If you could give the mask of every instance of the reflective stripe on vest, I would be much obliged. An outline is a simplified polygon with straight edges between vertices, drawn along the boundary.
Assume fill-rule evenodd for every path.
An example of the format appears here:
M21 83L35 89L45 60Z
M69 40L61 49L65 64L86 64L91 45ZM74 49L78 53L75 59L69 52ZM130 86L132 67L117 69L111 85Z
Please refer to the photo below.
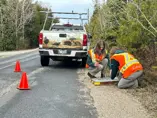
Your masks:
M89 54L91 58L92 59L96 60L96 57L92 48L89 52Z
M101 60L99 57L99 55L98 57L95 53L94 55L94 50L92 48L90 51L89 49L89 54L92 59L100 61L98 60L100 60L101 62L104 57L101 57ZM106 51L105 49L106 55L108 53L107 49ZM103 56L104 56L104 55L103 54Z
M95 60L96 61L92 63L95 63L97 60L99 62L100 60L101 62L104 57L101 57L101 60L98 55L98 59L95 53L94 55L94 50L92 49L88 51L88 55L89 54L91 59L94 59L91 61ZM89 66L86 62L86 66L84 67L89 68ZM107 49L106 51L106 55L108 53Z
M134 64L139 64L138 60L137 59L133 59L135 60L132 60L126 63L120 70L121 73L123 74L125 71L127 69Z
M126 70L131 66L134 64L139 64L139 61L136 59L130 54L126 53L124 53L120 54L124 56L125 64L120 70L121 73L123 74L125 71Z
M108 52L109 51L105 50L106 54L108 54Z

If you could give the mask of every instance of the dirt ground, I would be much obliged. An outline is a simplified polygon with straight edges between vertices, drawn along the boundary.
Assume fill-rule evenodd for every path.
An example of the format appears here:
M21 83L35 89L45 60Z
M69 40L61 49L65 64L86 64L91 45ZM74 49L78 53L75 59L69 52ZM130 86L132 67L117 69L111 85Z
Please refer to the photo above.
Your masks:
M141 103L149 112L149 113L154 114L154 118L157 118L157 72L155 71L145 71L145 73L143 77L142 76L143 80L140 87L137 89L133 89L127 90L127 92L138 98Z
M87 75L87 70L83 69L82 70L78 70L79 81L85 85L85 87L87 87L94 102L94 106L96 107L99 117L100 118L155 118L154 116L154 112L150 112L150 110L145 107L151 102L148 102L145 98L143 102L142 100L142 96L143 97L149 98L149 94L146 95L148 95L147 97L145 96L146 94L142 94L141 91L141 89L136 89L132 90L132 89L127 90L122 89L118 89L116 84L105 85L99 86L95 86L91 83L90 79ZM140 92L143 96L139 95ZM100 76L99 74L96 76Z

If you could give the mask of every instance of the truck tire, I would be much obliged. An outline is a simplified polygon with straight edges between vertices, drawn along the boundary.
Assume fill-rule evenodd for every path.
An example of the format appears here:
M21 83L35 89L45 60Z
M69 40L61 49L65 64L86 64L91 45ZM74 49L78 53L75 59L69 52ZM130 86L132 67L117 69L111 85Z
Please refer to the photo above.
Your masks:
M81 66L85 68L86 63L87 59L88 58L82 58L82 65Z
M41 56L40 59L41 65L44 66L48 66L49 64L49 59L50 61L49 57L43 56Z

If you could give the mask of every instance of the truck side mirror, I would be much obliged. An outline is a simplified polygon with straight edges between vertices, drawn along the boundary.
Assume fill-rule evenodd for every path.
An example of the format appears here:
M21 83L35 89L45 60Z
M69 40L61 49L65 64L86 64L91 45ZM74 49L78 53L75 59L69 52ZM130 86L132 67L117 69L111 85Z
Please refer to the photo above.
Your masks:
M92 37L92 35L90 34L88 34L88 38L91 39Z

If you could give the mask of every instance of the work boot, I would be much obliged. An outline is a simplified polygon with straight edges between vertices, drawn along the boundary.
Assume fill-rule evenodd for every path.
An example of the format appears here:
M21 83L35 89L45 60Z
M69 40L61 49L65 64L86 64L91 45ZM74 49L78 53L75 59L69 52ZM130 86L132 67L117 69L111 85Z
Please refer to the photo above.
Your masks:
M92 75L88 72L87 75L91 78L96 78L96 77Z
M105 76L102 72L101 74L101 78L105 78Z

